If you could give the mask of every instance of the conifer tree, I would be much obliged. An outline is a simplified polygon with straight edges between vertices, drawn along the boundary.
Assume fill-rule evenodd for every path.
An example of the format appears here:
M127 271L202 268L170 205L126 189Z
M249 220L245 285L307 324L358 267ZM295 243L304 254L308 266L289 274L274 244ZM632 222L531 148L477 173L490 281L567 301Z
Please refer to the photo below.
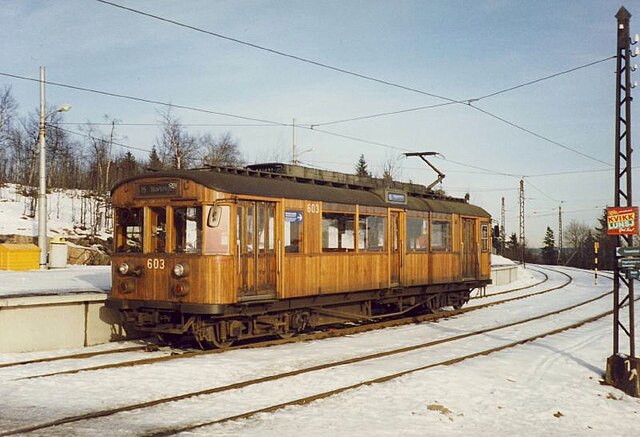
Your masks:
M555 240L553 231L548 225L543 242L542 256L544 264L553 265L557 263L557 251L555 245Z
M355 166L356 174L357 176L366 177L371 177L371 173L367 170L367 164L366 162L363 154L361 154L359 159Z

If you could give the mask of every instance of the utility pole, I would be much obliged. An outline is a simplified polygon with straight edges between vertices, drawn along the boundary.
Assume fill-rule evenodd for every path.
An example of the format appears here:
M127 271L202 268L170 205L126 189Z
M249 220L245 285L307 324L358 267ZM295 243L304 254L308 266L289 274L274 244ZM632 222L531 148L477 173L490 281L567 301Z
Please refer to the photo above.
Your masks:
M505 226L506 222L505 217L505 200L504 195L501 199L501 211L500 234L500 246L502 251L501 255L504 255L505 251L506 239L506 230Z
M292 158L291 162L293 165L297 165L296 140L296 120L297 119L293 118L292 127Z
M523 266L526 267L525 260L525 214L524 191L524 180L525 179L521 178L520 183L519 195L520 215L520 233L519 237L520 247L520 259Z
M558 254L558 259L557 261L558 265L561 265L563 260L562 258L563 252L563 233L562 214L562 210L561 203L558 209L558 245L559 249Z
M630 59L631 55L629 25L631 14L622 6L617 13L617 55L616 88L615 167L615 187L614 197L615 207L632 207L632 186L631 101ZM607 358L606 382L634 397L640 397L640 360L635 355L634 281L616 262L614 266L613 317L613 355ZM617 245L621 250L633 247L633 233L616 235ZM629 356L620 352L620 332L629 337ZM626 304L629 310L628 323L626 327L620 316L621 311ZM626 286L628 293L621 301L621 283ZM634 57L639 52L637 48Z
M39 187L38 210L38 244L40 248L40 269L47 269L47 208L46 185L46 153L45 140L46 135L45 120L46 116L45 99L45 67L40 65L40 111L39 134Z

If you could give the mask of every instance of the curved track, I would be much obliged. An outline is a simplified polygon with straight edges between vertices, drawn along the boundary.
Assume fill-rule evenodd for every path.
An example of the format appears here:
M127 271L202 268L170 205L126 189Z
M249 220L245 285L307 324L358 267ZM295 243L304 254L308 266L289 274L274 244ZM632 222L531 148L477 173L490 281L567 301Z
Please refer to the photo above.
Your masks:
M353 365L386 357L390 357L474 337L524 324L570 311L601 299L611 294L610 291L577 303L553 311L519 320L441 339L390 350L312 366L254 379L247 380L227 385L177 395L145 402L74 416L67 417L46 423L17 429L0 434L2 436L50 429L61 425L101 418L128 411L143 410L152 407L181 401L199 396L218 394L280 380L324 370ZM501 346L431 364L420 366L320 393L286 402L211 421L201 422L186 426L178 426L156 431L149 435L169 435L239 419L247 418L259 413L275 411L290 405L301 405L365 385L374 384L391 380L407 374L437 366L453 364L461 361L519 345L549 335L555 334L601 318L612 312L608 311L555 330L532 336ZM454 313L459 314L499 304L494 302L447 313L449 318ZM500 301L502 303L548 292L552 290L544 290L539 292ZM553 289L565 287L571 282L569 274L569 282Z
M350 335L381 329L431 321L436 321L440 319L467 313L481 309L540 295L566 287L573 281L569 274L553 269L547 269L568 278L562 284L514 297L480 304L470 305L457 310L442 311L424 315L386 320L384 321L334 329L318 331L289 338L263 341L223 349L205 350L188 350L172 349L157 351L162 355L156 356L126 360L118 362L46 373L35 374L18 378L19 379L34 379L89 371L93 371L150 364L205 355L216 354L234 350L280 345L301 342L305 342ZM548 281L550 277L545 273L536 269L531 269L542 274L544 279L529 286L516 288L486 295L487 299L496 296L534 288ZM71 358L67 356L63 358Z

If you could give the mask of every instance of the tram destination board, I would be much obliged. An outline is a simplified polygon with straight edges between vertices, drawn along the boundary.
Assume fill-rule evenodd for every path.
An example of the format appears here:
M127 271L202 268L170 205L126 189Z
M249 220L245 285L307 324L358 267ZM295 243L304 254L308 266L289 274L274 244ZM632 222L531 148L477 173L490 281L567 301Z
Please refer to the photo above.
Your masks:
M180 196L180 184L176 181L167 181L165 182L161 182L149 184L142 184L138 185L137 193L138 197L149 197Z

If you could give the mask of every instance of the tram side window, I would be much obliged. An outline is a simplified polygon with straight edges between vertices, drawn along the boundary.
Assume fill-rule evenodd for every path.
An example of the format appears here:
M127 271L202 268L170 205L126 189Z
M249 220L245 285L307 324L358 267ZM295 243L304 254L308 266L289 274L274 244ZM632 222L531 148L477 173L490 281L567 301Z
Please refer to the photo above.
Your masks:
M200 253L202 244L202 207L174 207L175 247L175 252L180 253Z
M210 206L206 207L207 225L205 229L204 246L204 254L211 254L224 255L230 253L230 206L222 205L224 206Z
M150 208L151 242L150 252L158 253L166 253L166 209L163 207L154 207Z
M425 218L417 218L407 217L407 245L408 251L414 252L425 251L429 251L429 221Z
M484 223L481 226L481 233L482 251L485 252L489 251L489 225Z
M440 251L447 252L451 251L451 222L449 221L434 220L431 225L431 251Z
M378 216L359 215L359 222L358 245L359 250L376 252L377 251L384 251L386 238L386 217Z
M141 253L143 249L143 227L144 219L143 208L123 208L117 210L116 245L116 252L123 253Z
M285 213L285 223L284 221L285 229L284 235L285 243L285 252L290 253L301 253L302 247L303 211L287 210Z
M350 250L354 250L355 246L354 223L354 215L341 213L322 213L322 230L323 252L345 252Z

